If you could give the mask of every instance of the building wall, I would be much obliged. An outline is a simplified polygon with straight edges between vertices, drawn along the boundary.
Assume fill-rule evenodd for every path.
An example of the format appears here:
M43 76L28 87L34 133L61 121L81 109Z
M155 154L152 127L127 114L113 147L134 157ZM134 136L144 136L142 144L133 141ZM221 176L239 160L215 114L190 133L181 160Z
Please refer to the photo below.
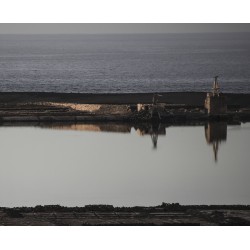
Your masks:
M205 100L205 107L207 110L209 115L210 114L225 114L227 111L227 107L226 100L225 96L220 95L220 96L215 95L215 96L208 94Z

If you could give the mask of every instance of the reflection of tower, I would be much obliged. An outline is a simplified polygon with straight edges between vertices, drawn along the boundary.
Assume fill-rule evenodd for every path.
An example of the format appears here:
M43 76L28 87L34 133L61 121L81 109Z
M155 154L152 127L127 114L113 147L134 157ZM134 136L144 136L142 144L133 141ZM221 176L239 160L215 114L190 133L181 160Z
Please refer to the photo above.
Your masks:
M218 159L218 154L219 146L220 142L225 141L226 141L227 137L227 123L225 122L210 122L205 125L205 137L208 144L212 144L213 145L214 157L216 163Z

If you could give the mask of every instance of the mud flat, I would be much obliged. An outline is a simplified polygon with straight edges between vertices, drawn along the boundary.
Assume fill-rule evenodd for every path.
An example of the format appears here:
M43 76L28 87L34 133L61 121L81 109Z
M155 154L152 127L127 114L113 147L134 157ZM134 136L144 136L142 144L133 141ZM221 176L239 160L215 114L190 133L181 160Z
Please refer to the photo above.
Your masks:
M177 203L171 204L162 203L162 205L151 207L114 207L111 205L90 205L83 207L63 207L58 205L14 208L0 208L0 225L11 225L18 226L16 225L57 226L61 225L66 226L80 226L115 225L156 226L175 226L192 225L197 226L218 225L227 226L231 225L240 226L250 226L250 206L238 205L213 205L209 206L205 205L198 205L182 206Z

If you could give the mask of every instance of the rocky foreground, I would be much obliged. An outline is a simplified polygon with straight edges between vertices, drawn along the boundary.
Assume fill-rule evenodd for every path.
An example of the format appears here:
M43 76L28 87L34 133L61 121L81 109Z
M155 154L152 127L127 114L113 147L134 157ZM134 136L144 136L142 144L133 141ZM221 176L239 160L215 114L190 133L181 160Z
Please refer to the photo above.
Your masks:
M250 206L243 206L239 205L231 206L227 205L221 206L194 206L182 206L178 204L170 204L162 203L162 205L153 207L114 207L110 205L90 205L83 207L40 206L38 206L31 208L26 207L16 208L0 208L0 225L11 226L25 226L29 225L38 226L123 226L181 226L215 225L230 226L250 226Z

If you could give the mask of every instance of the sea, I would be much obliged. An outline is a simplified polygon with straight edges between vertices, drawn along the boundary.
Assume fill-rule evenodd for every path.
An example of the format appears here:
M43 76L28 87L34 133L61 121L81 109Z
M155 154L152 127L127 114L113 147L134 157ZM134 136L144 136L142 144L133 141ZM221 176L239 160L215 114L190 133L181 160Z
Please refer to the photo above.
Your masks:
M90 93L140 93L163 92L196 91L210 91L214 76L218 75L222 92L241 93L250 93L250 33L197 33L195 34L91 34L45 35L8 35L0 34L0 91L35 92Z

